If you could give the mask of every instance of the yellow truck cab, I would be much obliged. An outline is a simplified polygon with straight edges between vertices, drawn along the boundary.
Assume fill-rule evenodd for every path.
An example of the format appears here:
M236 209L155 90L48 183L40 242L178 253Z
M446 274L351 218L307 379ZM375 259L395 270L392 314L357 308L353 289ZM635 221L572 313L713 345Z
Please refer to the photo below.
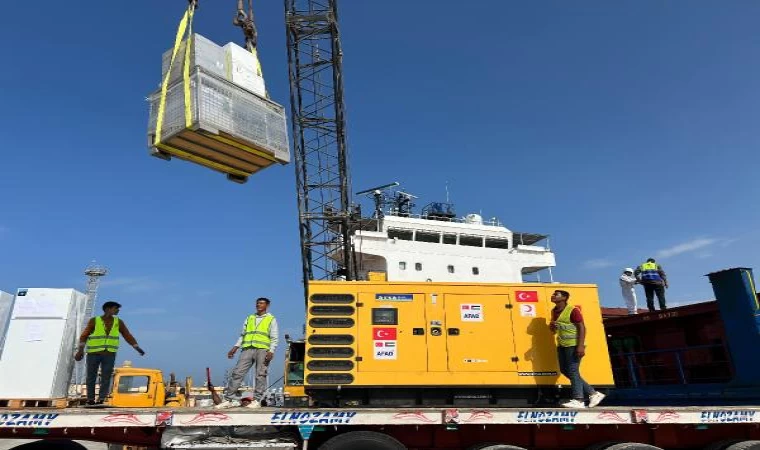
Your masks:
M116 368L114 373L112 390L107 405L115 407L133 408L144 407L180 407L187 406L187 392L189 392L190 378L187 379L184 387L180 387L174 378L174 374L171 374L168 386L165 382L162 373L159 369L135 368L125 362L125 366Z

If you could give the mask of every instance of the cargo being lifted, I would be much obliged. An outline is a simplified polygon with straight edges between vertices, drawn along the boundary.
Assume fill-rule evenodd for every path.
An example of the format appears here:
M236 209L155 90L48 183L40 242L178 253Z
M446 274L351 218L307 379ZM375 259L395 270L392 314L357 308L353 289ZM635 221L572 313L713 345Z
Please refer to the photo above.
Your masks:
M151 155L167 160L176 157L225 173L230 180L242 183L251 175L276 163L287 164L290 159L285 113L282 106L268 99L260 64L256 52L247 50L233 43L221 46L200 35L191 33L193 10L192 5L185 14L180 25L174 47L163 54L162 81L161 88L149 96L150 111L148 138ZM182 40L187 30L188 39Z

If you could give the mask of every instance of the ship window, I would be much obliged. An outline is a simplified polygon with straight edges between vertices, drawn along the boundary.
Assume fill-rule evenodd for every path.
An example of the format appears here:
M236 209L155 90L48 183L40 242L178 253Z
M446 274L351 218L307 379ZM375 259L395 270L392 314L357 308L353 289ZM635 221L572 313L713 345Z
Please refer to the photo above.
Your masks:
M460 235L460 245L464 246L483 247L483 236L476 236Z
M440 243L440 233L436 232L422 231L417 230L415 234L415 240L421 242L436 243Z
M493 238L486 238L485 243L485 247L490 248L509 249L509 239Z
M413 230L395 229L392 228L388 230L388 238L393 239L395 238L399 240L413 240Z
M422 269L422 263L415 263L415 270L417 271L421 271Z
M400 262L399 263L399 269L402 270L406 270L406 262L402 262L404 261Z
M479 268L477 267L473 267L472 270L473 275L479 275Z
M455 234L443 234L443 243L445 244L449 244L456 245L457 241L457 235Z
M448 265L448 272L452 274L455 273L455 269L453 265Z

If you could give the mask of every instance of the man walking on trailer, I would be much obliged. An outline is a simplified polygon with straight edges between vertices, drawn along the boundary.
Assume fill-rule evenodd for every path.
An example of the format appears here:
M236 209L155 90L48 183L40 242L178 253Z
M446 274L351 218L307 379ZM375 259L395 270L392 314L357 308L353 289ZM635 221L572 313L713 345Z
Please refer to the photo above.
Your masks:
M256 300L256 314L249 315L244 323L243 328L237 342L227 354L228 358L232 359L238 349L243 347L238 361L229 379L224 393L225 401L215 406L219 409L237 407L241 406L241 397L239 389L246 375L254 364L256 376L254 394L254 400L246 407L253 408L258 408L266 387L268 366L273 357L278 341L278 327L276 319L268 310L270 303L268 298L261 297Z
M573 399L561 405L567 408L586 408L584 400L587 395L589 399L589 407L597 406L606 396L595 390L583 380L580 374L580 366L581 360L585 354L585 343L586 329L580 309L574 306L567 305L571 294L563 290L557 290L552 294L551 301L555 306L552 311L552 320L550 324L551 331L557 334L558 357L560 372L567 377L571 383Z
M102 307L104 315L90 319L80 338L77 352L73 358L77 361L82 361L84 354L85 342L87 347L86 373L87 405L103 404L110 391L111 381L120 334L141 356L145 354L127 328L125 323L117 317L121 307L119 303L112 301L106 301ZM97 376L99 369L101 373L101 380L97 404L95 400L95 388Z

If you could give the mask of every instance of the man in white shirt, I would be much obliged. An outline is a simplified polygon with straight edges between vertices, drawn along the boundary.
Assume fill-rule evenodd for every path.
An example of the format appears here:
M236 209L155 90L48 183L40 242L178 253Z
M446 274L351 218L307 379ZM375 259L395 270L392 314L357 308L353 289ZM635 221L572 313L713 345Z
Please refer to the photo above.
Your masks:
M623 297L628 310L628 315L633 315L637 314L637 302L635 290L635 286L638 282L634 274L634 270L631 268L626 268L620 277L619 281L621 288Z

